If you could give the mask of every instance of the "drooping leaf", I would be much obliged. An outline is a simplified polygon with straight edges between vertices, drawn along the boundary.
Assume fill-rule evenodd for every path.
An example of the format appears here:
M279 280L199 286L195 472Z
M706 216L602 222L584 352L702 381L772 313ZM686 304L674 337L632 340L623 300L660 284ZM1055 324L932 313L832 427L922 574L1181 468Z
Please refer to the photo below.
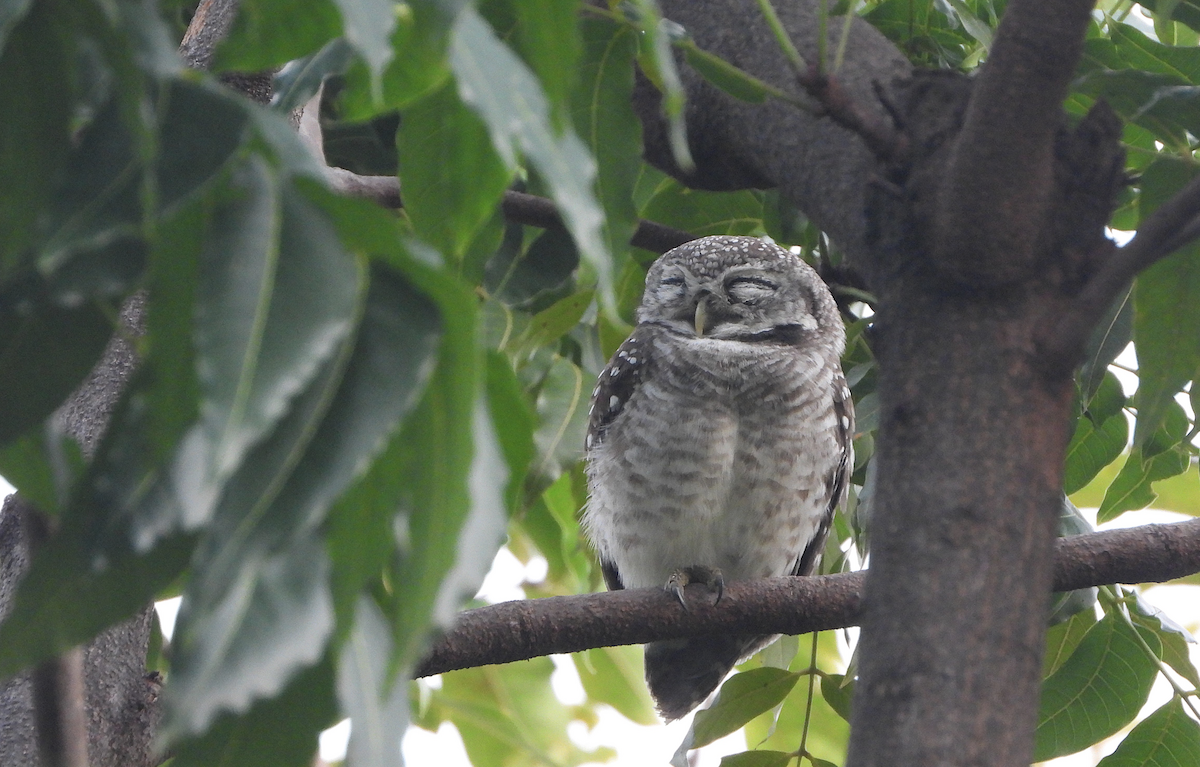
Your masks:
M324 551L312 552L307 545L331 505L366 467L412 405L430 371L431 356L437 340L438 316L431 303L396 276L377 268L352 356L317 432L299 422L307 403L329 397L317 391L305 394L275 432L255 453L243 471L230 484L214 519L211 547L201 549L196 560L207 564L193 582L201 584L200 597L215 601L214 624L230 595L253 593L251 606L244 609L243 623L227 623L218 645L231 655L220 664L221 672L234 674L233 679L216 677L210 685L218 702L237 707L237 694L263 694L272 672L286 680L289 663L302 663L313 649L319 650L333 623ZM193 682L187 649L190 608L181 612L174 690ZM269 606L287 597L283 589L303 589L308 598L304 609L273 615ZM295 454L303 437L286 434L292 423L312 437L302 458ZM262 476L267 466L290 473L285 481ZM269 456L275 446L287 450L282 464ZM205 706L191 700L188 714L198 716ZM201 626L207 635L217 632L221 625ZM300 462L287 465L286 454L296 455Z
M43 429L34 431L0 449L0 474L21 493L23 498L44 514L56 517L66 504L73 485L85 471L84 458L76 442L49 423Z
M1182 701L1176 696L1141 722L1121 741L1116 750L1098 763L1098 767L1184 767L1200 763L1200 725L1185 712Z
M728 192L710 192L691 190L674 181L670 181L659 188L642 212L643 218L688 231L698 237L716 234L749 235L762 224L762 202L756 194L750 191Z
M461 259L475 232L491 218L512 175L510 170L497 155L489 139L487 128L477 115L465 106L451 86L446 86L407 108L396 137L405 209L418 235L455 260Z
M468 7L459 13L451 37L450 60L458 85L459 95L487 124L495 149L509 168L516 168L518 153L523 153L546 184L582 255L596 270L602 295L612 296L612 263L601 232L604 216L592 190L596 174L596 162L573 130L557 131L551 121L548 104L537 80L515 54L497 38L494 32L478 13Z
M820 686L821 696L837 714L849 723L851 716L851 702L855 685L853 679L847 679L845 675L835 674L824 674L820 680Z
M337 6L333 0L314 0L305 4L304 13L298 13L294 4L277 0L249 0L239 4L233 25L228 35L216 49L214 69L245 72L272 70L290 61L313 53L342 33L342 20Z
M1156 481L1182 474L1190 465L1190 457L1185 448L1172 448L1146 459L1140 450L1135 449L1129 456L1121 470L1108 489L1098 511L1097 520L1102 523L1115 518L1124 511L1144 508L1154 502L1156 495L1152 488Z
M1090 399L1099 388L1108 371L1108 367L1127 346L1132 339L1133 313L1132 288L1115 301L1097 325L1085 350L1084 363L1080 368L1079 385L1086 399Z
M334 663L326 656L320 662L298 674L277 697L259 702L241 716L222 714L206 732L197 738L183 741L173 747L172 767L303 767L311 765L318 750L318 737L321 731L334 723L337 713L334 685Z
M366 63L370 71L375 90L381 96L379 81L384 68L393 56L390 37L397 23L393 0L334 0L341 14L344 37Z
M353 628L343 645L338 659L337 690L342 709L352 720L351 735L345 759L350 765L369 765L373 767L403 767L400 745L408 720L408 695L402 680L395 679L389 663L392 653L392 635L386 620L379 608L369 597L361 596L358 602Z
M578 26L579 0L524 0L513 5L518 19L514 30L516 48L538 79L554 114L558 115L560 123L568 115L571 90L581 47L580 32Z
M1193 244L1162 260L1139 275L1134 287L1134 338L1139 362L1139 385L1135 398L1138 414L1134 445L1141 446L1158 426L1171 399L1200 367L1200 246ZM1143 173L1141 205L1143 218L1164 202L1196 174L1191 166L1167 159L1159 159Z
M532 473L547 484L557 478L563 469L582 457L591 384L580 368L568 360L557 356L553 361L543 381L537 397L536 407L539 425L534 435L538 455Z
M575 86L571 101L575 128L597 162L596 190L598 199L604 210L603 234L617 269L627 260L630 240L637 224L637 210L632 199L641 164L641 127L631 105L637 43L634 34L626 27L603 19L584 19L581 23L583 49L578 82Z
M378 101L372 75L365 64L357 63L351 65L345 76L346 89L340 100L343 119L366 120L387 109L402 109L441 86L451 74L445 56L451 26L461 3L454 0L443 2L406 3L395 6L396 25L389 44L395 54L384 70L382 77L382 106Z
M688 143L685 120L686 93L679 75L671 45L673 37L681 37L687 33L676 24L662 17L656 0L634 0L633 7L640 40L639 62L642 70L662 95L662 112L668 123L669 142L675 164L685 172L690 172L695 166Z
M27 256L24 251L33 240L37 219L51 199L51 192L68 155L71 108L71 62L73 54L68 36L60 26L63 17L56 15L54 5L37 2L23 19L17 20L23 12L18 4L8 15L8 38L0 55L0 102L5 104L6 117L0 123L0 193L0 285L21 268Z
M1043 659L1042 677L1046 678L1059 668L1071 655L1076 647L1097 619L1094 612L1083 611L1072 615L1069 619L1047 628L1046 649Z
M781 703L800 679L802 675L782 669L766 667L740 673L732 677L723 684L717 697L711 706L697 713L692 726L692 738L689 748L699 748L744 726L747 722Z
M273 92L271 106L279 111L288 112L303 106L316 94L327 77L344 73L353 59L353 49L344 37L336 37L313 54L289 62L275 75L272 85Z
M1071 494L1085 487L1099 471L1117 459L1125 449L1128 439L1128 423L1123 413L1119 412L1097 423L1086 414L1079 418L1074 435L1067 449L1063 480L1064 492Z
M328 218L288 185L284 187L262 161L251 161L235 173L233 190L216 206L199 260L195 326L196 370L201 397L199 424L184 437L173 470L180 490L172 491L177 508L169 510L154 500L134 508L134 537L142 547L171 527L194 528L206 522L225 482L237 470L248 450L285 414L292 399L299 394L350 331L358 301L360 275L353 258L342 247Z
M0 390L5 393L0 407L0 444L7 444L49 416L81 382L100 357L113 331L112 321L100 305L89 301L81 306L69 308L52 304L20 307L0 307Z
M1091 628L1067 661L1044 682L1036 732L1035 760L1040 761L1076 752L1118 731L1132 720L1144 704L1157 673L1157 664L1154 658L1147 657L1131 627L1110 614ZM1141 632L1143 640L1158 652L1159 645L1153 632Z
M1131 606L1131 612L1135 621L1155 632L1162 644L1162 658L1167 664L1195 687L1200 688L1200 673L1191 660L1189 645L1196 645L1196 640L1189 631L1146 600L1141 594L1137 594Z

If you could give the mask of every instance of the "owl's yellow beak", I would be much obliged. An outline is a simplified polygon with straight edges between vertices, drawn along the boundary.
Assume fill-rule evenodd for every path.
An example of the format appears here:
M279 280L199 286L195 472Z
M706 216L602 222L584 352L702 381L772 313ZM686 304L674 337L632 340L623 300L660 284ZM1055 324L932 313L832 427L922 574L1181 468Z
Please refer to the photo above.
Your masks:
M702 299L696 306L695 316L694 320L696 336L701 337L703 336L707 318L707 312L705 303Z

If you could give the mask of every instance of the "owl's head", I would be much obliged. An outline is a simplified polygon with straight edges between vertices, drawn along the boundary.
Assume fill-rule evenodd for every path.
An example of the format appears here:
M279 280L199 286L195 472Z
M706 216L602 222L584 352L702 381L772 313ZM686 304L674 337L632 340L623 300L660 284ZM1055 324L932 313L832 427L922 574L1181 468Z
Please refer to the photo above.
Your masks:
M660 257L648 271L644 296L637 315L638 323L654 323L679 335L721 340L779 342L799 345L809 339L833 339L837 347L845 332L833 297L817 273L792 252L750 236L709 236L681 245Z

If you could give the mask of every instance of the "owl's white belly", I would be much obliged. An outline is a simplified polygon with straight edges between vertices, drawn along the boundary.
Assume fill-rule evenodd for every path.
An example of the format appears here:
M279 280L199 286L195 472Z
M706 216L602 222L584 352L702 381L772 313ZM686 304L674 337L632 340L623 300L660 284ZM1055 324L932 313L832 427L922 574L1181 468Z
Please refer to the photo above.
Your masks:
M697 565L719 568L726 582L787 574L816 531L825 509L826 479L835 466L837 449L830 407L800 402L789 408L765 408L758 416L739 411L732 399L693 398L681 404L678 392L652 383L643 386L636 401L631 401L618 428L612 429L589 463L592 493L585 525L602 558L614 563L626 588L662 586L677 569Z

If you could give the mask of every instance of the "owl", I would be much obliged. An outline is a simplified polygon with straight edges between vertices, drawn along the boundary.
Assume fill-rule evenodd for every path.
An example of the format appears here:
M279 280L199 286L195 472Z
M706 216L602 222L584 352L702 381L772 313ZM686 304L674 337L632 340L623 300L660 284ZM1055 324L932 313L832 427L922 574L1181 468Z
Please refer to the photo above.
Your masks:
M586 443L589 500L582 520L610 589L666 586L683 601L683 586L696 580L707 583L719 599L725 582L812 573L818 562L835 508L845 496L852 464L853 405L840 365L846 333L834 300L819 276L793 253L753 237L713 236L691 241L663 255L649 270L635 330L603 370L593 394ZM770 636L736 635L701 637L652 643L645 648L645 674L650 691L664 719L678 719L704 701L736 663L775 640Z

